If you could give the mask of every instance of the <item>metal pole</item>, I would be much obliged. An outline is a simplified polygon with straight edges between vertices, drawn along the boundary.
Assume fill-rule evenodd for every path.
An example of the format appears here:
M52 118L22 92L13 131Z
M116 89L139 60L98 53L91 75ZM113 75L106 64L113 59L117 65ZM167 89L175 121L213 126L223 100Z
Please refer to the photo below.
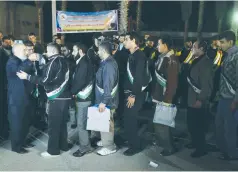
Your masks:
M56 0L52 0L51 3L52 1L52 34L55 35L57 34L56 29Z

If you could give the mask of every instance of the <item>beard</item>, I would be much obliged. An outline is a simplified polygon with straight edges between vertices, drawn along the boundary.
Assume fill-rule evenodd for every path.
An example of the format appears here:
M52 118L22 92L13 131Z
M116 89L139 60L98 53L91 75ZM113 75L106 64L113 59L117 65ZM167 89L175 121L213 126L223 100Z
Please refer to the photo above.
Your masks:
M23 61L27 59L27 56L18 56L19 59Z

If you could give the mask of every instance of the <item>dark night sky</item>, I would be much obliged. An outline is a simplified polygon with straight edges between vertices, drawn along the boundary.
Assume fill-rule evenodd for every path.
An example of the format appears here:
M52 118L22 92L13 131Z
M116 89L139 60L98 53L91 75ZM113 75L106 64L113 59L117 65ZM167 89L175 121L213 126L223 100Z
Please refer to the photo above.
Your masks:
M178 1L143 1L142 8L142 20L147 26L146 30L155 31L184 31L184 24L181 19L181 15L180 2ZM206 1L205 7L204 18L203 32L217 32L217 23L215 11L215 2L211 1ZM44 10L44 19L45 41L47 42L51 40L51 25L52 27L51 20L52 22L51 15L51 1L45 3ZM92 1L69 1L68 4L68 11L88 12L93 11ZM196 32L197 27L199 2L193 1L192 15L189 22L189 31ZM232 2L228 2L228 11L223 21L223 30L229 29L229 19L231 15L229 13L232 6ZM83 37L83 39L88 38L92 34L79 34L76 36L72 34L67 34L67 40L77 41ZM131 16L135 19L136 15L136 10L137 2L133 0L130 5L130 9L129 14ZM118 8L118 2L109 2L111 10ZM34 5L34 2L17 2L22 3ZM57 2L57 9L60 10L60 2Z

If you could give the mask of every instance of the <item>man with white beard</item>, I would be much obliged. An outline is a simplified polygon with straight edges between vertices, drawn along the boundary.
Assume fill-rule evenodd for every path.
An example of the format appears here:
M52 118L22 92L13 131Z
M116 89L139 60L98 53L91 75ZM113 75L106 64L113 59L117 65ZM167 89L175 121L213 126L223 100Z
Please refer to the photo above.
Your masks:
M25 138L22 137L23 121L25 113L25 108L28 103L28 100L24 84L24 81L18 78L16 74L18 71L22 70L23 61L27 59L25 52L26 48L24 44L15 44L13 47L13 56L10 57L7 63L6 68L7 77L8 83L8 117L10 125L10 133L11 147L12 151L16 152L20 154L24 154L28 152L27 150L23 148L23 146Z

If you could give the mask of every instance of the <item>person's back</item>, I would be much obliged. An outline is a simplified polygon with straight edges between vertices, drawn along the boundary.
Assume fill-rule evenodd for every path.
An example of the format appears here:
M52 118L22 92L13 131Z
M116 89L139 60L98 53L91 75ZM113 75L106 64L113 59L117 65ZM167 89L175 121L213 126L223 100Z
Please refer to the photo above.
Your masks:
M110 83L108 84L112 84L113 90L117 91L117 90L118 84L119 72L117 63L114 58L111 57L105 60L106 61L101 62L100 66L96 74L96 85L97 89L99 86L100 88L104 86L106 82L110 81L108 80L103 80L106 78L113 78L115 81L115 83ZM107 105L111 107L113 110L113 108L116 109L118 105L118 92L115 92L115 96L113 96L111 98ZM95 97L96 96L95 102L96 104L100 104L102 100L105 95L96 89ZM111 74L116 74L112 77L108 75L113 75ZM111 94L113 95L113 93ZM106 73L107 72L109 73Z
M51 82L46 82L44 85L45 91L46 89L47 96L49 99L53 98L53 100L55 96L58 98L68 98L70 94L69 93L69 83L68 85L69 73L68 66L64 59L64 58L59 55L54 55L54 56L50 58L48 63L44 66L43 71L43 76L47 79L51 80ZM49 75L49 70L50 72L52 76ZM55 92L56 90L57 94L56 96ZM58 95L59 92L57 91L60 91L60 94ZM65 88L62 88L62 84L63 86ZM53 77L54 75L55 77L55 78ZM60 90L57 89L60 88ZM51 96L54 95L53 97Z

